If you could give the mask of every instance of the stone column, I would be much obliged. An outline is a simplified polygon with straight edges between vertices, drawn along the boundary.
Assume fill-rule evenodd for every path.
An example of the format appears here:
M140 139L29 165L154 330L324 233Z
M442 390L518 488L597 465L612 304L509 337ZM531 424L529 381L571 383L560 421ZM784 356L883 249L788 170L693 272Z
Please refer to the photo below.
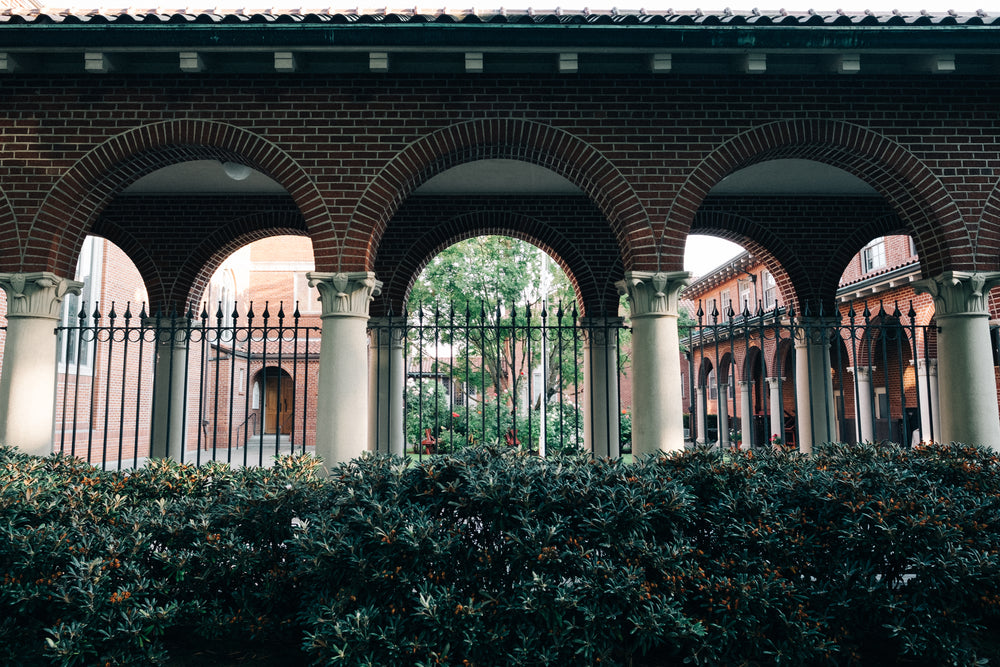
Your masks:
M728 383L718 384L718 398L717 402L718 424L718 440L720 447L724 448L729 446L729 428Z
M815 444L836 441L836 415L833 399L828 333L832 320L800 317L796 322L797 327L795 344L796 364L796 406L799 442L799 451L810 455Z
M871 374L875 371L875 367L852 367L847 370L854 372L856 387L856 397L857 403L856 407L859 425L858 441L863 443L874 442L874 409L871 382Z
M940 431L935 431L935 437L943 442L985 445L1000 450L1000 419L992 358L987 297L989 290L1000 283L1000 273L972 273L949 271L937 277L912 283L916 291L929 293L935 302L935 319L939 329L937 346L940 411Z
M696 392L696 415L697 431L695 440L696 444L704 445L708 443L707 430L707 406L706 389L704 385L698 385Z
M339 463L359 457L369 446L368 390L366 386L368 372L367 327L369 303L379 293L382 285L371 272L335 273L309 272L307 276L310 286L318 288L322 310L322 329L316 423L317 455L323 459L326 470Z
M770 444L772 436L776 435L781 438L783 443L785 438L784 427L783 407L781 399L781 384L785 378L774 376L765 378L769 389L769 405L770 413L769 417L770 425L770 433L765 435L765 441Z
M52 437L55 407L57 360L57 338L54 331L59 322L63 297L68 293L80 294L83 283L62 278L48 272L0 274L0 285L7 294L7 327L0 381L0 444L14 446L29 454L45 456L53 451Z
M678 314L678 293L691 280L688 272L653 273L632 271L626 273L625 279L616 284L620 292L628 295L631 313L633 356L633 451L635 455L656 451L680 451L684 448L680 361L680 349L677 324Z
M371 344L369 364L369 421L368 446L370 450L403 456L405 452L404 418L405 408L405 369L404 350L405 320L400 317L384 317L374 320L370 328Z
M184 458L186 438L188 347L191 320L184 317L153 317L143 323L156 331L156 354L154 362L153 403L150 458L170 458L178 461L193 462Z
M585 447L596 457L620 456L618 409L619 402L617 358L617 340L616 333L622 322L622 318L589 317L579 320L585 336L584 355L584 429Z
M753 426L751 400L751 383L747 381L738 381L737 384L740 394L740 430L742 441L741 449L750 449L752 442Z
M921 438L923 442L941 442L939 389L938 380L938 363L936 359L919 359L917 363L917 378L920 404Z

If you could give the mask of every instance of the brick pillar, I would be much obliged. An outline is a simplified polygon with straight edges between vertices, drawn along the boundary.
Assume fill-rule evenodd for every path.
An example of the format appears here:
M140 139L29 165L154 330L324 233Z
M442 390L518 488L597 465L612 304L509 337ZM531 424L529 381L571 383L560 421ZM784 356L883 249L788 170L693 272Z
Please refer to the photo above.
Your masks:
M600 458L620 455L618 407L617 331L622 322L621 318L590 317L579 320L585 335L584 358L584 427L585 449Z
M7 317L8 321L2 368L0 372L0 444L15 446L30 454L43 456L51 453L53 448L52 437L55 412L56 366L57 339L54 330L59 322L63 297L68 293L80 294L83 283L62 278L48 272L0 274L0 286L6 291L8 308Z
M312 273L307 274L310 286L318 288L322 307L322 325L316 431L316 454L324 459L326 470L338 463L349 461L361 455L369 447L368 432L370 421L368 409L368 362L367 327L369 303L380 292L382 284L371 272L337 273Z
M871 374L875 371L875 367L853 367L849 369L855 376L857 399L857 410L859 426L858 441L863 443L868 442L874 442L875 438L874 431L874 413L873 396L871 384Z
M372 321L370 332L371 343L369 365L369 409L371 420L369 427L368 444L370 450L402 456L405 452L404 415L405 411L405 371L404 346L405 320L400 317L383 317Z
M796 321L795 351L796 365L796 406L798 429L799 451L810 455L814 445L836 440L836 414L833 399L829 339L830 327L839 324L829 319L813 317L798 317Z
M151 433L151 458L171 458L177 461L184 461L187 424L187 373L189 357L188 350L189 335L192 321L185 317L152 317L145 323L156 331L156 355L154 363L153 406Z
M912 283L916 291L929 293L935 302L935 319L939 329L937 345L940 412L940 434L934 433L940 441L984 445L1000 450L1000 419L992 358L987 297L989 290L1000 283L1000 272L978 274L949 271L937 277Z
M684 448L683 421L680 363L681 358L677 324L679 291L690 281L690 273L681 271L667 273L627 272L624 280L616 284L621 293L627 294L631 310L633 355L633 453L637 455L657 451L678 451Z

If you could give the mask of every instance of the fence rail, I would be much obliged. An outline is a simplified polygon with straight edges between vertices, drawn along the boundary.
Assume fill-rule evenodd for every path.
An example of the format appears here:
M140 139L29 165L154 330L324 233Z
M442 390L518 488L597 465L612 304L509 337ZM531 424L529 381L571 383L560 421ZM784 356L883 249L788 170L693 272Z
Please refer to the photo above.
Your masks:
M585 450L595 442L614 443L609 455L617 456L630 447L629 393L622 392L622 380L628 376L630 360L619 353L630 332L617 317L581 321L574 307L535 307L506 304L466 304L461 308L443 304L421 307L398 318L389 316L369 325L375 366L405 364L405 393L375 406L375 448L392 451L391 438L379 437L392 426L392 412L403 411L404 450L417 456L448 451L476 442L496 442L543 454ZM590 378L589 390L585 391L585 364L597 345L609 357L612 370L599 379ZM602 411L593 403L598 395L604 408L603 420L592 418ZM393 344L401 353L396 361L390 352Z
M298 309L288 318L281 304L273 315L267 302L259 315L254 312L252 302L246 314L217 312L212 318L205 308L199 315L146 314L144 306L136 316L128 303L120 315L113 302L105 315L98 304L82 308L74 325L56 328L60 356L54 449L108 468L135 467L159 450L169 451L182 461L198 464L209 460L262 465L274 454L305 451L314 446L315 377L318 369L319 328L301 325Z

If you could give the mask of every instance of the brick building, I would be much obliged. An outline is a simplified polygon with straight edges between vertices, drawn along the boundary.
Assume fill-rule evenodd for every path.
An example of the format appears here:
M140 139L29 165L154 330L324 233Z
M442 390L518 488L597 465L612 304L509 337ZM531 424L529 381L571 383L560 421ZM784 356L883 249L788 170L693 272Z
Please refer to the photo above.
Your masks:
M933 439L940 431L933 302L928 294L915 292L912 284L920 279L920 264L912 238L903 234L872 238L847 265L837 292L837 309L830 327L830 398L834 406L835 440L847 442L892 440L904 442ZM790 317L778 300L773 276L765 264L746 252L691 283L682 293L683 307L698 324L683 337L687 350L681 372L690 419L696 425L697 441L763 447L775 434L791 444L797 440L797 394L793 391L780 392L781 381L794 381L794 336L753 336L754 321L779 333ZM882 329L887 320L899 320L899 336L883 343L870 332ZM748 336L726 335L731 322L752 329ZM719 430L720 417L730 428ZM716 338L723 338L721 348L716 346Z
M1000 428L990 340L988 294L1000 277L1000 122L995 115L999 19L988 14L671 13L608 11L344 14L327 11L258 13L8 10L0 19L0 279L8 304L0 394L0 440L42 453L52 449L57 342L52 333L88 233L114 242L138 268L152 309L186 314L225 257L252 240L287 234L309 237L316 263L309 280L322 299L322 339L315 396L317 449L330 461L351 458L370 446L368 408L385 399L371 386L392 386L389 367L368 369L367 319L400 312L412 279L439 248L475 234L502 233L530 240L552 254L574 282L582 319L594 327L616 315L619 292L629 295L632 326L633 444L638 452L684 446L677 312L686 235L706 232L739 242L772 273L777 301L795 310L789 326L813 331L819 313L837 312L841 275L872 238L911 236L921 259L915 289L933 301L941 438L1000 445ZM800 448L837 435L825 386L838 350L819 339L792 351L798 371L796 402L818 417L798 433ZM607 342L592 336L586 366L591 414L606 414L617 399L607 388ZM165 434L178 415L169 400L151 419ZM265 179L272 189L247 193L232 175ZM153 372L164 387L175 384L162 353ZM161 455L184 444L154 436Z

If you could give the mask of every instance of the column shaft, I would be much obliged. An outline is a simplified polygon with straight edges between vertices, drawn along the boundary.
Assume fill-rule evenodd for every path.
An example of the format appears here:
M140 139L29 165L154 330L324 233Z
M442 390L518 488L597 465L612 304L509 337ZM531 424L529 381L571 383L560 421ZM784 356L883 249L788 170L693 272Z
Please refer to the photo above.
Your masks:
M616 332L621 324L621 318L594 317L581 319L580 323L585 333L586 341L584 348L584 427L585 449L592 452L595 457L620 456L619 427L619 406Z
M379 293L382 284L369 272L345 273L312 273L306 274L311 286L319 290L322 309L322 329L316 423L317 453L323 460L327 470L337 463L345 462L358 457L369 448L368 375L367 323L369 302Z
M699 444L707 444L708 440L707 431L707 403L706 390L704 386L699 385L696 391L697 408L697 432L695 441Z
M154 320L152 324L156 332L156 355L154 363L153 408L151 431L151 458L171 458L175 460L188 462L184 455L186 435L188 346L190 321L185 318Z
M401 318L384 317L373 322L370 328L371 343L369 366L369 450L383 452L402 456L405 452L404 418L405 408L405 365L403 343L405 321Z
M718 441L721 447L729 447L729 435L728 384L718 384L717 416L718 422Z
M0 444L14 446L33 455L49 455L52 451L52 444L57 366L55 328L58 324L63 296L69 292L80 294L82 283L61 278L49 272L0 274L0 286L6 291L8 307L7 317L8 321L0 380Z
M796 406L799 443L799 450L804 453L811 453L814 445L834 441L836 437L836 414L834 408L830 364L828 333L827 327L822 320L811 318L799 318L795 345L796 361Z
M740 394L740 418L741 448L748 449L752 446L753 429L751 401L751 384L746 381L738 381L738 386Z
M857 395L857 410L859 427L858 442L874 442L874 409L871 382L871 374L876 369L873 367L854 369Z
M770 430L770 434L766 434L765 441L770 443L775 436L782 439L783 443L785 439L783 409L781 397L781 384L784 378L780 377L767 377L766 380L769 390Z
M957 272L946 272L940 276L913 283L916 291L930 293L935 302L935 318L939 328L937 343L940 428L940 441L984 445L1000 450L1000 419L993 365L982 361L992 359L992 352L986 296L991 288L1000 283L1000 273L976 274Z
M680 362L681 358L677 324L679 291L691 279L688 272L655 273L627 272L624 280L617 283L619 291L628 295L631 313L633 354L633 453L637 455L657 451L680 451L684 446Z

